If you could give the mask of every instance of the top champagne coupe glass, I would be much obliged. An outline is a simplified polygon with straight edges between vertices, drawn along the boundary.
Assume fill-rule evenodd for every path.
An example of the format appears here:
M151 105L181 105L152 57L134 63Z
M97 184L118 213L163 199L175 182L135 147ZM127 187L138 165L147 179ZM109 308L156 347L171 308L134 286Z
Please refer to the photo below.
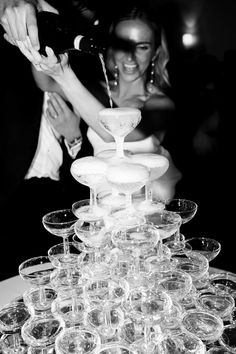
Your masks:
M125 159L125 156L123 146L125 137L132 131L134 130L141 120L141 111L135 108L121 107L115 108L106 108L101 110L98 114L99 123L108 133L112 135L115 141L116 145L116 153L115 160Z
M105 182L105 176L107 167L107 163L101 159L93 156L89 156L81 158L74 161L71 166L71 174L78 182L87 186L90 188L90 197L89 204L87 205L82 204L79 202L74 203L73 208L76 216L80 219L88 222L96 220L103 217L107 212L104 207L103 209L97 205L97 190L98 186Z

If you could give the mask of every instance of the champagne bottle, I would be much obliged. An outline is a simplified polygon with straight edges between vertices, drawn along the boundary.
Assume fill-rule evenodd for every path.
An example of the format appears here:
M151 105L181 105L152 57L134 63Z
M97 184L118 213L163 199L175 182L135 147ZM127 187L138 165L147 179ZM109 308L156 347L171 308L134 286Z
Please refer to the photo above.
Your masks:
M66 52L70 50L77 50L88 53L96 55L105 51L105 47L103 46L92 38L86 36L86 34L78 34L78 28L72 24L67 23L62 16L57 14L45 11L41 11L37 15L38 33L40 45L40 53L46 56L45 49L46 46L51 47L56 55Z

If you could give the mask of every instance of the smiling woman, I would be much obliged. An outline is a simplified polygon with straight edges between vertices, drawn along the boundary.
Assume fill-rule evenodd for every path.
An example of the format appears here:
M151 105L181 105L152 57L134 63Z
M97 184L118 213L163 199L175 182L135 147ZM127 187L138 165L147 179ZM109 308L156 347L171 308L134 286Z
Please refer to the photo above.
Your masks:
M101 127L98 120L98 113L101 109L110 107L129 107L141 109L142 119L140 123L125 139L124 148L134 153L156 153L166 156L169 160L170 166L167 172L160 178L153 182L153 196L163 200L173 198L175 191L175 187L181 175L174 165L170 155L161 145L166 132L175 120L175 106L168 94L169 87L168 73L166 67L169 57L163 31L157 22L156 14L152 14L146 7L138 6L136 0L133 5L129 0L128 4L123 3L109 15L109 24L104 20L104 31L109 43L104 59L108 80L80 80L80 76L75 74L68 62L68 54L60 54L60 63L51 48L45 47L47 56L43 56L33 48L32 44L18 41L17 44L24 55L33 63L36 77L41 84L41 88L50 92L60 88L81 118L89 125L88 136L94 150L94 154L104 150L115 148L115 143L112 136ZM53 105L56 101L56 97L53 93L49 96Z

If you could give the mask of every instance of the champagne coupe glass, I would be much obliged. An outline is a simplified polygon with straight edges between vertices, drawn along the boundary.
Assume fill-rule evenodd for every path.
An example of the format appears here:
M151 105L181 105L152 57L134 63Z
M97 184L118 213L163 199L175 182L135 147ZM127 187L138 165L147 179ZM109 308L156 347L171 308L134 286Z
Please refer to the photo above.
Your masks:
M111 214L112 217L118 218L118 222L120 225L122 224L127 226L138 225L145 222L145 218L141 213L139 214L132 204L132 193L133 193L141 189L145 184L149 177L149 173L147 168L145 166L138 164L124 162L118 164L112 165L107 168L106 178L111 187L117 189L120 193L124 193L126 196L126 205L125 209L118 210L114 210Z
M176 233L179 228L181 224L181 216L171 211L163 210L164 211L154 213L146 216L146 220L151 223L155 226L159 233L159 241L155 249L155 253L148 256L145 261L149 268L154 269L162 270L166 270L170 268L173 268L174 262L170 255L165 253L166 245L164 249L163 241L172 236Z
M59 291L57 298L53 302L51 307L52 313L56 318L61 320L65 323L65 327L70 327L78 325L82 325L84 322L85 302L83 288L82 284L81 287L75 289L71 291L67 289L67 291Z
M32 347L42 350L42 352L46 351L47 353L47 348L54 343L59 334L64 326L64 322L55 318L52 314L48 314L45 316L38 316L30 317L24 324L21 329L22 337L27 344Z
M48 251L48 256L53 266L60 269L69 269L77 265L78 259L80 252L73 242L68 242L68 249L70 256L71 257L64 257L64 251L63 253L64 248L64 244L57 244L51 247Z
M64 257L68 257L68 237L74 234L74 224L77 220L76 216L74 214L72 209L62 209L60 210L56 210L48 213L44 215L42 219L43 225L47 231L54 235L58 236L63 238L64 252Z
M131 256L132 257L131 266L126 278L129 283L131 287L135 287L145 282L146 273L146 269L142 265L142 257L152 249L154 248L157 243L159 239L159 235L157 229L151 224L146 223L142 225L127 227L123 227L119 229L114 230L111 235L112 242L116 247L124 252L127 256L127 258Z
M182 320L182 324L187 331L193 334L197 335L197 337L201 339L205 344L209 344L217 341L222 335L224 328L223 322L221 318L206 311L201 310L197 309L189 310L189 311L185 312Z
M118 329L118 335L120 340L129 345L133 348L137 348L141 349L141 354L144 351L140 348L144 346L145 330L145 323L142 318L138 318L135 316L130 316L124 320L124 322ZM154 326L152 326L152 332L154 332Z
M34 286L30 290L25 292L23 296L25 302L30 312L38 315L43 314L48 311L50 311L52 301L56 298L56 293L50 286L50 277L54 270L55 269L50 261L49 256L38 256L26 260L19 265L19 273L21 277L24 281L27 281Z
M26 343L23 340L20 329L15 333L11 333L3 334L1 332L0 341L0 353L3 354L12 354L16 353L21 354L28 354L28 347Z
M187 273L192 277L193 283L196 286L200 279L201 280L207 274L209 267L209 263L206 257L199 253L194 251L189 251L183 254L174 255L174 259L178 261L176 266L176 270L177 269L181 270Z
M231 353L236 353L236 324L225 325L224 330L222 336L219 341L222 346Z
M169 295L165 292L161 290L156 289L148 289L141 286L131 290L127 302L127 308L132 317L136 320L142 320L144 325L144 333L142 342L139 344L143 347L142 349L145 354L151 353L150 345L152 344L153 338L151 338L151 326L155 323L158 327L162 317L169 311L172 305L172 301ZM133 346L137 347L137 343Z
M81 285L82 274L78 266L78 259L80 252L77 247L75 247L73 242L68 242L68 248L70 253L70 257L64 257L63 248L63 244L58 244L51 247L48 251L48 255L51 262L56 269L51 275L50 279L52 287L59 292L62 291L72 291L72 295L75 295L72 290L75 289Z
M190 245L191 246L193 251L198 252L205 256L208 260L210 262L217 257L221 250L221 244L216 240L211 238L205 237L192 237L190 238L185 240L185 243Z
M235 301L233 297L227 293L221 292L212 293L207 289L206 293L203 292L198 295L197 301L198 305L204 310L216 315L224 320L225 319L231 314L235 306Z
M92 156L88 156L77 159L73 162L70 170L73 177L80 183L89 187L90 189L90 194L89 205L82 205L78 202L73 206L75 214L80 220L88 221L93 221L103 217L107 214L107 210L97 205L97 188L106 182L105 177L107 167L107 163L103 160L97 157Z
M109 304L105 304L105 308L100 305L90 306L88 311L85 316L85 321L88 325L88 326L93 328L101 335L102 341L106 341L111 338L115 335L117 330L122 324L124 320L124 316L123 312L120 308L116 306L112 306L108 303Z
M108 241L110 241L110 237L105 226L103 222L99 221L91 223L84 222L81 226L79 219L75 226L75 235L73 236L73 240L78 247L78 240L81 240L83 242L83 246L87 247L90 251L90 253L93 252L94 262L91 261L88 267L84 267L83 270L85 272L87 271L94 276L96 274L102 273L107 274L110 272L109 266L105 263L102 255L102 251L106 248ZM83 249L81 247L78 248Z
M98 204L101 206L105 205L103 206L110 208L120 206L124 206L125 202L125 197L122 193L121 195L116 189L108 187L108 191L106 188L98 193ZM105 150L98 152L95 156L102 159L108 163L109 164L113 164L111 163L117 162L116 153L116 149L107 149L109 150ZM127 158L132 155L132 152L128 150L124 150L124 154Z
M69 353L73 354L95 354L99 350L101 343L100 337L98 333L94 330L76 326L69 328L65 328L57 337L55 343L55 349L57 354L65 354Z
M147 167L149 171L149 178L145 185L145 201L144 201L137 205L137 209L143 211L147 214L164 209L164 204L160 202L156 202L153 200L152 189L152 181L157 179L164 175L167 170L169 166L169 160L165 157L161 155L153 153L141 153L139 154L135 154L130 156L130 160L136 163L141 164Z
M195 334L183 331L183 332L176 334L167 334L161 344L160 352L163 353L174 353L195 354L206 354L206 347L202 340L195 335Z
M100 334L103 339L110 338L114 336L117 329L123 322L124 314L120 306L123 301L126 301L129 291L129 286L127 282L123 279L121 280L108 278L103 275L100 275L100 278L94 278L88 282L85 286L85 292L87 296L89 303L88 310L86 311L85 318L86 324L95 328Z
M221 245L218 241L211 238L201 237L191 237L193 238L185 239L185 247L189 245L192 249L194 251L201 254L206 257L209 263L219 254L221 249ZM198 282L198 288L206 288L210 286L209 279L209 272L207 272L205 276Z
M130 132L134 130L141 120L141 112L139 109L126 107L119 107L117 108L106 108L99 111L98 115L98 119L100 124L108 133L112 135L115 141L116 145L116 154L115 159L118 161L125 158L124 151L123 147L124 139Z
M6 353L17 353L15 354L25 353L25 345L22 345L21 341L21 337L19 336L19 332L24 323L29 319L30 315L29 311L24 303L17 302L13 302L6 305L0 309L0 332L4 335L6 334L11 335L12 343L9 348L6 348ZM3 345L4 348L4 342Z
M192 286L192 280L191 276L187 273L183 271L174 269L176 270L173 270L161 273L162 272L155 271L150 275L150 279L152 279L153 277L154 287L164 291L171 297L172 301L179 301L179 300L184 298L190 291Z
M173 199L166 203L165 209L170 211L175 212L181 216L182 221L180 226L188 222L195 216L196 212L197 212L198 206L194 201L186 199ZM173 241L169 241L165 244L171 249L172 254L178 253L182 251L184 251L186 245L185 242L181 240L181 236L184 237L184 236L180 234L180 227L176 233Z
M235 298L236 298L236 280L235 275L227 272L222 272L220 273L214 273L209 276L209 279L210 285L218 291L223 291L231 295Z

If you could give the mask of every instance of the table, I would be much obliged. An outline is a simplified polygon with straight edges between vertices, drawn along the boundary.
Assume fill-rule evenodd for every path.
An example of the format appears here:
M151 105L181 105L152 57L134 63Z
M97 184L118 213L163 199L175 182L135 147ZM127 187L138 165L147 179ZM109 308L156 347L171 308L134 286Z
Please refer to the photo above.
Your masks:
M0 308L2 307L13 300L13 299L23 295L24 292L28 290L33 286L29 284L29 283L25 281L18 275L4 280L0 282Z
M10 302L14 299L23 295L24 292L28 290L33 286L29 284L29 283L25 281L18 275L2 281L0 283L0 308ZM228 271L226 271L221 269L210 267L209 270L210 273L223 273ZM227 273L235 277L235 282L236 280L236 274L234 274L230 272Z

